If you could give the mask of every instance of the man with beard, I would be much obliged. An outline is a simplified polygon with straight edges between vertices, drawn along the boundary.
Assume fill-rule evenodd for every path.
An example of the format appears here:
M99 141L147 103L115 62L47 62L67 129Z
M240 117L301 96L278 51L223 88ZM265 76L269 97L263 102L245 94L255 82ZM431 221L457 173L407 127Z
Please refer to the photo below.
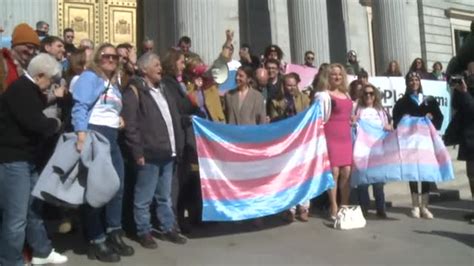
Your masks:
M16 26L13 31L12 38L12 49L3 48L0 52L0 94L4 92L9 85L22 76L30 61L32 59L40 45L40 41L36 32L26 23L23 23Z

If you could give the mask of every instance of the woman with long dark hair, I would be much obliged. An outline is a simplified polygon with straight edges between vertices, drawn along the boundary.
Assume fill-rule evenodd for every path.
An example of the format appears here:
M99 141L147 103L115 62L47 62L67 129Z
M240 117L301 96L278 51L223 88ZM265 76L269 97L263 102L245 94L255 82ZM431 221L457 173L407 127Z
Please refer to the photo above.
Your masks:
M162 71L163 77L161 83L163 88L175 103L181 118L181 123L184 136L184 145L182 154L182 158L179 158L175 171L178 178L173 178L172 198L172 202L177 218L179 226L183 229L184 213L180 205L186 195L182 193L186 188L190 177L188 173L195 161L192 157L196 150L196 146L192 126L191 115L200 115L199 107L193 104L187 94L187 89L184 83L183 77L185 68L185 52L173 49L169 49L162 62ZM183 238L179 234L177 238Z
M387 77L394 76L399 76L399 77L403 76L400 70L400 67L398 61L394 60L393 60L391 61L390 61L386 70L384 74L384 76L389 76Z
M412 63L409 70L409 73L414 72L416 72L420 77L420 79L432 79L432 77L430 73L428 73L425 61L421 58L416 58Z
M426 97L424 96L421 84L421 76L416 72L410 72L405 76L406 88L404 96L397 101L393 110L393 121L395 129L403 116L407 115L417 117L425 117L425 116L431 120L435 128L439 130L442 124L443 116L436 100L432 96ZM412 201L412 207L411 216L415 218L420 218L420 216L427 219L433 219L433 214L428 209L430 182L421 182L421 205L419 198L418 182L409 182Z

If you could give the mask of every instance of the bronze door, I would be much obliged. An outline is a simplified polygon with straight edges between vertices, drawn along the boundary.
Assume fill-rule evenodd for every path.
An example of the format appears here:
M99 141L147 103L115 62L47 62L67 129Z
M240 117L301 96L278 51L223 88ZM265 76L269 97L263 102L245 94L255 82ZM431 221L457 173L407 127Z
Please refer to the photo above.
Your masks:
M109 42L115 45L125 42L130 43L135 46L137 42L137 16L137 0L67 0L58 0L58 19L59 35L62 35L62 31L66 28L71 27L75 32L74 44L77 46L82 38L90 39L96 44Z

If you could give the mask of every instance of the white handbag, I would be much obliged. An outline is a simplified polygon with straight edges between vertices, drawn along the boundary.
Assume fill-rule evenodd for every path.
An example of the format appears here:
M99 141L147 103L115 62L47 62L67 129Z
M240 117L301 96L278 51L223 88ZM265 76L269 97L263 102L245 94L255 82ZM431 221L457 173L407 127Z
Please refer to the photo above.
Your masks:
M336 219L334 223L334 228L342 230L347 230L365 227L366 221L364 217L361 209L359 205L344 205L346 206L341 206L341 208L336 215Z

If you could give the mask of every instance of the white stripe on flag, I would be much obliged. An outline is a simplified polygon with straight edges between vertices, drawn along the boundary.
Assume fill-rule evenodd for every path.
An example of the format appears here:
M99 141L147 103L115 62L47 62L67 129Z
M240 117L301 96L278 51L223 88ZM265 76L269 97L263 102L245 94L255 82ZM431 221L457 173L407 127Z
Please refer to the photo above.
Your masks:
M304 144L293 150L283 154L276 155L268 159L244 162L229 162L205 158L199 158L200 172L201 178L221 180L246 180L264 177L288 171L301 164L306 163L312 160L316 157L326 155L327 153L326 139L323 137L316 138Z

